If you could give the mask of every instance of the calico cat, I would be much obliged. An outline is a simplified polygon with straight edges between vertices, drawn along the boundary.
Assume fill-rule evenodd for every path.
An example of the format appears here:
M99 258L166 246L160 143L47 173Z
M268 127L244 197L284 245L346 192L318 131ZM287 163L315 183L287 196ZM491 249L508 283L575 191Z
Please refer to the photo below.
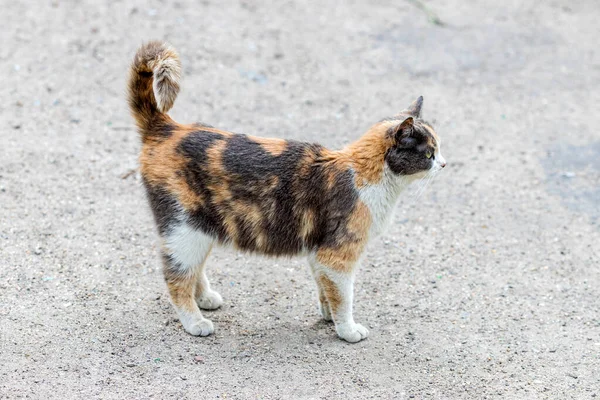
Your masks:
M359 139L341 150L330 150L320 145L291 140L261 138L228 132L205 124L178 124L167 115L178 93L181 70L180 60L174 49L161 42L150 42L139 48L131 67L129 81L129 104L142 140L140 170L161 240L161 250L165 278L173 305L186 331L193 335L206 336L214 332L213 323L203 316L200 309L216 310L222 303L222 297L211 288L205 272L205 263L213 245L230 245L240 250L272 256L307 255L317 286L320 311L323 319L334 322L337 335L348 342L358 342L368 336L368 329L354 321L352 311L354 278L360 258L368 242L383 231L402 189L413 181L431 176L446 165L440 151L440 141L431 125L420 119L423 98L419 97L410 107L396 115L376 123Z

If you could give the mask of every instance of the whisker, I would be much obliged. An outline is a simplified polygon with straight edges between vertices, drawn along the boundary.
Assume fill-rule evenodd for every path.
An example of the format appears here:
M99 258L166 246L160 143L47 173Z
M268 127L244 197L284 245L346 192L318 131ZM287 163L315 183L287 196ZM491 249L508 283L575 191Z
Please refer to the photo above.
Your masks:
M418 200L423 193L427 186L429 181L431 178L431 173L429 170L427 174L423 179L421 179L419 183L420 183L419 187L415 190L414 197L415 201Z
M429 185L429 184L433 178L432 174L427 177L427 179L422 186L422 187L418 194L417 199L420 199L421 197L424 193Z
M414 191L413 190L412 196L415 200L419 198L426 185L426 180L427 180L429 176L429 171L426 176L423 179L419 180L419 182L417 186Z
M436 169L437 170L432 170L427 173L426 179L423 179L423 184L420 186L417 194L415 200L417 200L422 196L426 189L433 180L437 174L438 170Z

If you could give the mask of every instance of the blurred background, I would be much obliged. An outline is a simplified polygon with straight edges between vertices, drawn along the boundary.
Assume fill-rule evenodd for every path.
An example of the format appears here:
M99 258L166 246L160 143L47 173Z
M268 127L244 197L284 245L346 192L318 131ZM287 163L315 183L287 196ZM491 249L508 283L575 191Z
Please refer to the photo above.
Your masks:
M600 392L600 102L599 3L595 1L458 1L454 0L340 1L38 1L3 3L0 57L0 369L0 397L63 398L387 398L391 399L520 398L599 398ZM180 53L183 65L182 89L171 115L181 123L201 121L237 132L318 142L337 149L359 137L373 123L406 107L419 95L424 95L424 117L438 129L448 166L420 197L412 188L402 197L389 232L370 246L356 281L355 319L371 329L371 338L354 346L337 340L332 325L319 321L314 284L303 259L267 259L220 249L209 258L209 277L226 302L221 310L205 314L216 324L216 335L204 339L186 335L171 308L162 278L155 229L136 168L140 144L124 99L128 66L138 46L150 39L167 39Z

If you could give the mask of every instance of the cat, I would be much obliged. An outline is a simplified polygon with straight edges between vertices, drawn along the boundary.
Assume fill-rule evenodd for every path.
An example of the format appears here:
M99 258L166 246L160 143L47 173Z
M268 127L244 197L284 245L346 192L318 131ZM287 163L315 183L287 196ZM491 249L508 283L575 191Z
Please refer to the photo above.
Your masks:
M341 150L330 150L320 145L292 140L256 137L233 133L204 124L178 124L167 115L180 89L181 65L177 52L166 43L155 41L143 45L137 52L131 67L128 85L129 105L141 138L140 171L161 240L161 251L164 275L173 305L185 330L192 335L207 336L214 332L213 323L202 315L200 309L215 310L223 303L222 297L210 285L205 272L205 263L213 245L229 245L243 251L272 256L306 255L317 285L320 314L325 320L334 322L337 335L348 342L357 342L368 337L369 330L353 320L353 286L358 264L368 242L382 232L389 221L400 193L412 181L430 177L446 165L440 150L440 140L431 125L420 118L423 98L419 97L404 111L376 123L360 138Z

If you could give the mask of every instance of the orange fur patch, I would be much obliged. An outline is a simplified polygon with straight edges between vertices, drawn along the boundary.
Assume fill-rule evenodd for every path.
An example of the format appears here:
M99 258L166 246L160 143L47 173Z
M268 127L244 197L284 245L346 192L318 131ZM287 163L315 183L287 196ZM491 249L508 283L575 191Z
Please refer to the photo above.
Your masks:
M174 305L188 312L194 312L197 308L195 301L195 296L198 283L198 268L195 269L192 274L182 275L177 274L170 270L167 265L164 265L163 271L171 299Z
M356 203L353 213L350 216L347 226L348 232L355 236L356 238L361 240L366 239L371 223L371 215L368 207L361 201Z
M335 185L337 176L338 176L338 172L341 172L336 168L328 171L327 178L327 190L329 191L333 189Z
M223 217L223 224L227 233L228 237L235 243L239 242L238 241L238 228L237 224L235 220L235 216L231 214L225 214Z
M265 196L271 192L276 189L279 183L279 177L277 176L272 176L267 179L263 188L262 193Z
M143 145L139 159L140 165L140 171L145 180L152 186L163 186L169 191L175 194L183 207L189 210L193 210L199 205L204 204L204 199L190 188L186 181L184 176L177 172L186 169L187 160L177 153L177 147L181 140L191 131L183 127L178 127L169 138L160 141L148 140Z
M327 298L323 289L321 286L320 280L318 283L317 281L318 288L319 300L323 307L329 307L329 304Z
M195 279L196 281L194 295L195 298L199 298L204 291L205 289L202 285L202 281L200 278L201 273L205 266L206 261L212 249L212 245L211 245L202 264L196 267L195 270L197 272L195 275Z
M212 175L221 178L226 174L225 169L222 162L223 154L227 144L226 142L221 140L216 142L206 150L206 154L208 161L208 166Z
M393 146L393 139L387 133L388 128L394 123L386 122L382 122L375 125L364 135L359 139L341 151L342 158L346 157L346 162L352 166L356 173L355 183L359 189L368 184L374 184L380 181L383 175L383 171L385 164L385 156L388 149Z
M429 140L428 145L430 145L431 147L438 148L439 138L437 134L433 129L433 128L425 124L422 124L423 127L430 133L434 140L434 141Z
M211 176L215 178L215 182L207 186L213 196L213 201L223 209L223 224L228 235L235 243L238 236L238 227L236 221L236 215L230 212L228 205L229 205L233 196L229 188L227 176L222 160L223 152L226 147L226 141L218 141L209 148L206 152L208 160L208 166Z
M273 156L278 156L282 154L287 148L287 141L283 139L273 138L266 138L251 136L247 137L253 141L260 144L263 149Z
M324 305L328 303L331 311L335 316L342 301L342 298L338 289L334 282L325 275L319 275L319 284L323 291L326 298L326 302L321 301Z
M263 215L259 206L255 204L248 204L238 200L233 207L233 211L239 220L244 221L246 228L250 228L251 236L255 239L255 243L258 249L263 250L267 243L267 239L265 233L262 228Z
M348 220L346 228L347 229L346 240L334 247L323 247L318 249L316 256L318 261L322 264L338 272L347 272L352 271L366 245L371 220L371 216L368 208L363 202L358 202L355 206L354 210Z
M313 231L315 227L315 214L313 210L309 209L304 211L301 218L300 237L302 240L306 240Z

